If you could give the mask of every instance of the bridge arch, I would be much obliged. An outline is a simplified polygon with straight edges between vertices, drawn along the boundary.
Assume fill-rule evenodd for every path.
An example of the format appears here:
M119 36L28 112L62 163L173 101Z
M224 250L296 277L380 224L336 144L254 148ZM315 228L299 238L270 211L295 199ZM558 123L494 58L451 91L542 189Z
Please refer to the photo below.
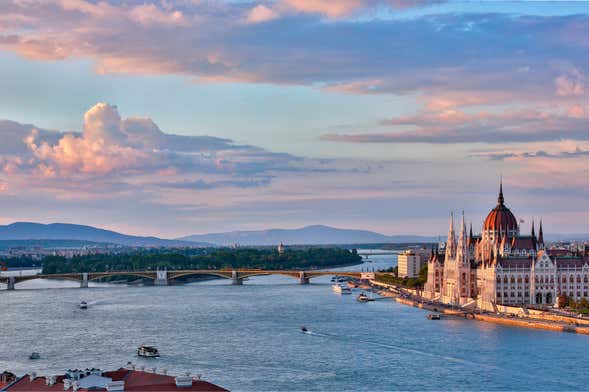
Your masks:
M188 271L175 273L174 271L168 271L168 280L172 280L185 277L192 276L213 276L228 279L232 279L231 272L226 272L218 271L220 272L212 271Z

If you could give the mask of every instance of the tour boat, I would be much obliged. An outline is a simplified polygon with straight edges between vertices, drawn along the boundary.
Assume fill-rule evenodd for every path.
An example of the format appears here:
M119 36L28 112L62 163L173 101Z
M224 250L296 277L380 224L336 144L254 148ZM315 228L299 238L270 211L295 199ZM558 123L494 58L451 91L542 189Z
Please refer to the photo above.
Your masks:
M40 359L40 354L37 352L33 352L29 357L30 360L35 360Z
M87 309L88 307L88 306L87 302L83 301L81 301L80 306L79 304L80 309Z
M427 317L430 320L440 320L441 318L439 314L428 314Z
M137 355L141 357L151 358L155 358L160 356L158 349L152 346L147 346L143 345L138 348L138 350Z
M352 291L349 287L341 285L342 284L335 284L333 285L332 286L332 290L337 293L340 294L351 294L352 292Z
M301 326L301 332L306 333L308 333L308 329L304 326Z
M375 299L366 295L363 291L362 293L357 296L357 300L360 302L367 302L374 301Z

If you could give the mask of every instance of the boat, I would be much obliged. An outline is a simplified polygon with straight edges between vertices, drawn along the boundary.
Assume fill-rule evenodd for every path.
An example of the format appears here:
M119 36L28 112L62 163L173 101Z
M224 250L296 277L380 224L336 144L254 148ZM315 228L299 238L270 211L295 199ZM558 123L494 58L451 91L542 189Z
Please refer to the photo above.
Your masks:
M138 349L137 354L138 356L148 358L153 358L160 357L160 355L158 349L152 346L141 345Z
M301 326L301 332L304 333L308 333L308 329L304 326Z
M357 300L360 302L367 302L374 301L375 299L366 295L363 291L362 293L357 296Z
M87 302L83 301L81 301L80 306L79 304L80 309L87 309L88 307L88 306Z
M428 314L427 317L429 320L440 320L441 318L439 314L435 314L431 313L433 314Z
M352 291L349 287L339 284L336 284L332 285L332 290L337 293L340 294L351 294L352 292Z
M29 357L30 360L35 360L40 359L40 354L37 352L33 352Z

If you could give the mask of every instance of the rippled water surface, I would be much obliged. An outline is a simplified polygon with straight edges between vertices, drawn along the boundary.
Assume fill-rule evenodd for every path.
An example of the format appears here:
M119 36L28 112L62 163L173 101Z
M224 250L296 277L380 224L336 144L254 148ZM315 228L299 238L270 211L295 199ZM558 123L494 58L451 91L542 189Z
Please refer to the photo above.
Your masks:
M352 296L338 296L331 291L329 278L317 278L309 285L300 286L293 278L273 276L252 278L242 286L231 286L226 279L169 287L131 287L115 285L101 285L81 290L71 283L32 281L17 285L16 292L0 291L0 371L6 369L20 374L33 370L41 374L62 373L66 368L81 367L118 368L130 361L175 372L201 373L205 379L233 390L263 391L268 390L473 390L576 390L589 388L589 376L585 370L589 349L589 336L511 328L464 320L428 321L425 311L397 304L389 300L360 303ZM162 358L154 360L141 360L134 355L139 344L154 344L161 350ZM363 266L392 266L391 256L375 256L375 262ZM40 352L43 359L34 362L27 359L32 350ZM82 299L91 305L86 311L76 308ZM303 335L298 328L305 324L312 333ZM347 268L359 271L361 266Z

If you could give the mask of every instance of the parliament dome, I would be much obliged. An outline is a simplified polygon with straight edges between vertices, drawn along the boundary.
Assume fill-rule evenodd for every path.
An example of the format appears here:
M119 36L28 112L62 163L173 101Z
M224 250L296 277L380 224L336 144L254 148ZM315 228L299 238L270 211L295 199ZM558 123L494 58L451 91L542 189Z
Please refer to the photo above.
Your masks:
M489 213L484 222L483 231L489 232L504 233L510 236L515 235L518 231L518 224L514 215L505 204L502 188L502 184L501 183L498 199L498 204Z

